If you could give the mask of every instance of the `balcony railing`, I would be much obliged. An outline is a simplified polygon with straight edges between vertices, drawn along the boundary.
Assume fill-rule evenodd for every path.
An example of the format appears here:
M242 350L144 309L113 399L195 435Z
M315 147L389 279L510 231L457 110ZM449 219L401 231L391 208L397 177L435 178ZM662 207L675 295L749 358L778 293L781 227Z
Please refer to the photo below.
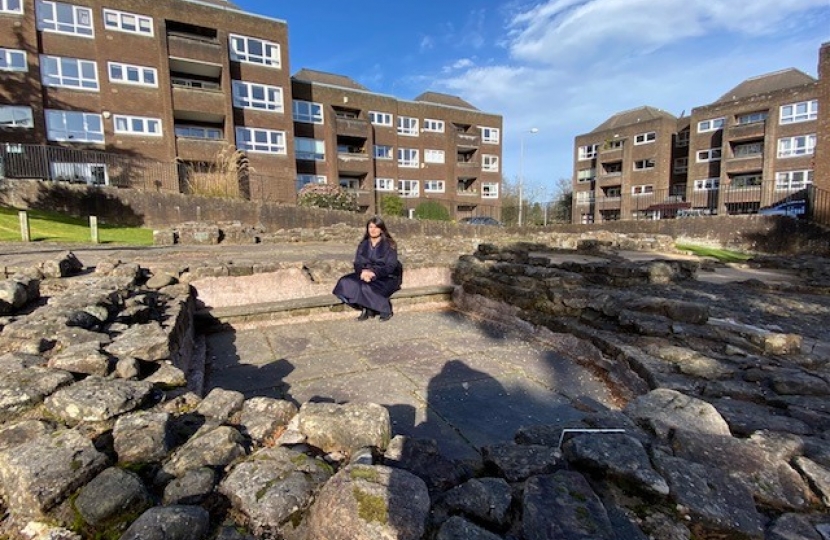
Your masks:
M171 85L178 88L182 88L215 91L221 91L221 86L218 82L197 80L180 77L171 77Z
M465 133L456 133L455 139L458 146L467 147L476 147L480 146L480 135L471 134Z

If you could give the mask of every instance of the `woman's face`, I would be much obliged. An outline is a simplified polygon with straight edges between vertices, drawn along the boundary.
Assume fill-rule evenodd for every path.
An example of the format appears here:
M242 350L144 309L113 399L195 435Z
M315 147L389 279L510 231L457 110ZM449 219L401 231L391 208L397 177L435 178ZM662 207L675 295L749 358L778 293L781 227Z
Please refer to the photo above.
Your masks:
M377 225L373 223L369 223L367 227L367 231L370 238L377 238L381 236L382 232L381 230Z

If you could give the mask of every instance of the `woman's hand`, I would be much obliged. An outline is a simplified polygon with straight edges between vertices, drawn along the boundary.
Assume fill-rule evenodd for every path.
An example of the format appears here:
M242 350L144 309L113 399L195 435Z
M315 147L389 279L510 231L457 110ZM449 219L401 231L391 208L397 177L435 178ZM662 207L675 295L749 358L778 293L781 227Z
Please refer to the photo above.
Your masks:
M363 269L365 270L362 270L360 275L360 279L365 282L370 282L374 280L376 276L374 272L373 271L368 269Z

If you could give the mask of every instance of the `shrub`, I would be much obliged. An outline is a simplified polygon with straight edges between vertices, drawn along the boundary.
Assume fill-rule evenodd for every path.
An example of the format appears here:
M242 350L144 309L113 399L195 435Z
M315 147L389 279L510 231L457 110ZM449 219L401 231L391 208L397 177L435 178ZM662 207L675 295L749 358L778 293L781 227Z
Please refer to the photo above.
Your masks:
M341 210L356 211L358 207L355 193L344 190L340 185L318 184L307 184L298 192L297 201L298 206L323 208Z
M405 208L403 200L399 195L393 194L387 194L380 197L379 205L381 214L385 216L403 216Z
M432 220L441 221L450 221L450 216L449 212L445 206L435 201L425 201L417 206L413 215L418 219Z
M232 145L226 145L223 149L216 153L212 161L183 163L187 192L191 194L212 197L243 198L243 185L247 180L249 173L254 172L253 168L249 166L247 155Z

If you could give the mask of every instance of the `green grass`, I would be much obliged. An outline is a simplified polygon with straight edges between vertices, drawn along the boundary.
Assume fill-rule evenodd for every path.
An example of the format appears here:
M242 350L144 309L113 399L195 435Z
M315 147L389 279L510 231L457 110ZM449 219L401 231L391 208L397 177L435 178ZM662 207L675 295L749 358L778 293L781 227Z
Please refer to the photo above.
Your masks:
M744 262L752 258L752 255L735 251L702 246L698 246L689 244L676 244L676 249L690 252L698 256L714 258L722 262Z
M30 235L31 241L42 241L72 243L92 243L88 219L72 217L58 212L35 210L28 210ZM153 245L153 229L130 227L113 226L102 223L99 218L98 228L99 232L99 240L100 244ZM17 209L6 207L0 207L0 241L21 241L20 227Z

